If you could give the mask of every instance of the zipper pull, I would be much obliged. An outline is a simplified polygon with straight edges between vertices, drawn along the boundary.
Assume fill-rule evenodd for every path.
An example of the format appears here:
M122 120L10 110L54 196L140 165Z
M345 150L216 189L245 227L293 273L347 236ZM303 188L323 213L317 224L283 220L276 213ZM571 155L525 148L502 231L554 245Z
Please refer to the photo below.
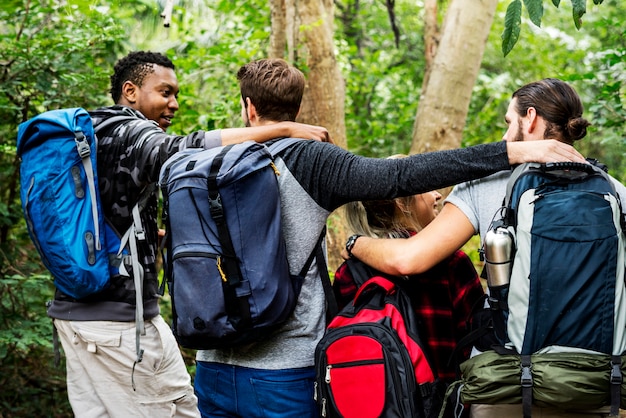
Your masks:
M274 171L276 176L280 176L280 172L274 163L275 162L270 162L270 165L273 170Z
M539 193L541 194L536 194L534 198L529 204L532 205L536 204L536 202L544 198L544 193Z
M321 415L322 417L326 417L327 416L326 405L326 398L323 398L322 401L322 408Z
M331 381L331 377L330 373L332 368L332 365L327 365L326 368L325 381L328 385Z
M318 384L316 380L314 383L314 401L316 401L317 403L318 397Z

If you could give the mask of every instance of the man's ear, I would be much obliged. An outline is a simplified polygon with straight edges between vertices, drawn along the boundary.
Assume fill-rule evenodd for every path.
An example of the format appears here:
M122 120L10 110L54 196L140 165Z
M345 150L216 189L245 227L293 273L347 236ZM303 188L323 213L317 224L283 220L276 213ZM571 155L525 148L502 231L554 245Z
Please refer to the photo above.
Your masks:
M526 117L528 121L528 132L531 133L537 129L538 119L538 115L535 108L533 107L529 107L527 111L527 113Z
M134 104L136 101L137 91L137 87L133 82L126 80L122 86L121 93L120 101L123 101L129 104Z
M256 107L254 105L251 101L249 97L246 97L245 102L246 100L246 106L245 108L247 113L248 119L250 123L258 122L258 115L256 111Z

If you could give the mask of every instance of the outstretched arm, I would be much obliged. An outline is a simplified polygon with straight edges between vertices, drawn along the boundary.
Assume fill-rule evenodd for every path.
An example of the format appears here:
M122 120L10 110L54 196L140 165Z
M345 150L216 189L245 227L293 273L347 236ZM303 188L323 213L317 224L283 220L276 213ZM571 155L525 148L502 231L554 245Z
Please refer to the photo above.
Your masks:
M475 233L473 226L464 213L453 204L446 203L441 212L429 225L417 234L407 239L377 239L366 237L359 237L351 251L354 257L379 270L389 274L398 275L409 275L421 273L431 268L452 254L466 243ZM344 249L343 256L347 256Z
M571 146L555 140L538 140L534 141L529 141L507 142L507 154L511 165L529 162L545 163L554 162L566 162L570 161L575 162L586 163L585 158L576 150Z
M289 137L309 139L325 142L333 142L327 129L323 127L287 121L277 123L254 127L221 129L221 135L222 145L227 145L242 142L248 140L252 140L258 142L264 142L273 139L283 137Z

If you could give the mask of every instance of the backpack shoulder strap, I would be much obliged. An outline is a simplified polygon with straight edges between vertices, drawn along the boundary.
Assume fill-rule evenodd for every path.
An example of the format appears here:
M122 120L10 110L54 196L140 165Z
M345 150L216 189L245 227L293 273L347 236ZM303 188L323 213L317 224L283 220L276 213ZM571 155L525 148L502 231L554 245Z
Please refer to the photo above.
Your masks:
M598 160L594 158L586 158L587 162L597 167L606 173L608 173L608 166L602 163Z
M358 289L368 280L375 275L371 270L371 268L361 261L354 258L350 258L345 261L350 271L351 275L355 283Z
M304 279L314 259L316 260L317 265L324 291L326 304L326 322L327 324L339 313L338 304L333 291L332 286L324 253L323 246L324 239L326 235L326 227L324 227L312 252L300 272L299 276ZM300 287L296 289L296 297L298 297L300 292Z
M123 121L128 120L134 120L135 118L131 116L127 115L117 115L111 117L104 120L96 126L94 124L94 131L97 135L102 132L111 128L115 125Z
M300 138L290 138L284 137L279 139L272 141L272 143L267 146L273 159L282 151L297 142L305 140Z
M372 277L381 276L388 280L391 280L394 284L399 285L398 280L395 279L386 274L379 271L359 260L354 258L350 258L345 261L350 271L351 275L357 286L359 288Z
M136 351L137 357L133 366L132 382L133 388L135 387L134 376L134 369L136 364L142 361L144 351L140 345L140 336L145 334L145 327L143 319L144 314L143 307L143 268L139 261L137 241L145 241L146 237L140 213L144 208L151 194L156 188L156 184L150 184L142 191L139 199L132 209L132 215L133 221L130 227L120 239L120 246L117 255L119 258L128 243L132 269L132 273L135 289L135 295Z
M512 190L519 176L531 166L535 167L539 167L541 165L537 163L525 163L519 165L512 169L510 178L507 183L506 193L503 204L504 207L508 207L511 198Z
M247 298L241 298L237 296L235 289L238 284L242 282L242 275L226 220L225 215L217 182L217 178L224 159L226 155L235 145L229 145L223 147L219 153L212 161L207 178L207 185L210 214L214 221L217 228L218 236L223 254L218 261L218 270L227 286L224 287L225 305L228 316L241 318L238 326L246 327L251 321L250 305Z

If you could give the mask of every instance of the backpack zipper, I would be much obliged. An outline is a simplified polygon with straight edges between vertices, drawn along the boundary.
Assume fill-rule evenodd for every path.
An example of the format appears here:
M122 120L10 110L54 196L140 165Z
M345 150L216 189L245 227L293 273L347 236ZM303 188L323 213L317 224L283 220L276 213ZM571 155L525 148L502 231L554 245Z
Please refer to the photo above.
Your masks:
M175 260L179 258L186 257L196 257L211 258L216 259L220 256L217 254L210 253L199 251L184 251L186 252L181 252L174 255L173 255L172 259Z
M328 385L331 381L331 368L343 368L363 366L377 364L382 364L384 363L383 359L373 359L371 360L363 360L347 362L334 364L329 364L326 366L325 381Z
M25 219L30 231L32 231L31 236L34 244L37 249L41 255L44 264L49 264L48 260L45 256L40 243L36 235L30 213L29 206L30 197L35 181L35 176L31 177L27 193L26 194L26 201L24 205Z

